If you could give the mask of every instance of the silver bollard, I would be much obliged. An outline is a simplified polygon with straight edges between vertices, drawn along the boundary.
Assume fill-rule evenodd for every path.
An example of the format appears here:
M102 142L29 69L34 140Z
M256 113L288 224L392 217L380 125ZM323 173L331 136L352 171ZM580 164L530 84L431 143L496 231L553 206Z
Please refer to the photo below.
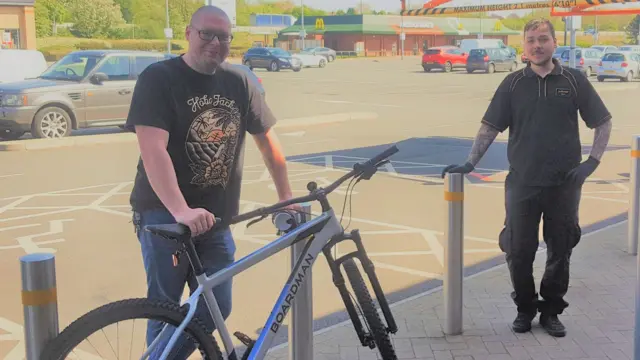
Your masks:
M42 351L46 343L58 335L59 331L55 266L55 258L53 254L45 253L24 255L20 260L22 287L22 300L24 316L26 355L26 360L39 360Z
M631 158L630 185L630 200L628 212L628 250L630 254L637 255L638 250L639 232L640 202L640 136L633 136L632 144L632 148L630 152Z
M464 193L463 189L464 177L461 173L446 174L445 189L444 197L447 202L448 212L446 234L447 244L446 244L444 257L445 263L443 287L444 293L445 325L444 333L450 335L458 335L462 333L463 323L462 310L463 312L463 241L464 237L463 233Z
M291 310L291 321L289 329L289 347L291 360L309 360L313 359L313 309L312 272L310 269L306 276L307 278L305 285L297 295ZM291 269L295 266L296 261L302 252L306 244L306 241L300 241L291 247ZM309 221L311 217L311 203L306 203L301 207L305 213L303 219L304 222Z

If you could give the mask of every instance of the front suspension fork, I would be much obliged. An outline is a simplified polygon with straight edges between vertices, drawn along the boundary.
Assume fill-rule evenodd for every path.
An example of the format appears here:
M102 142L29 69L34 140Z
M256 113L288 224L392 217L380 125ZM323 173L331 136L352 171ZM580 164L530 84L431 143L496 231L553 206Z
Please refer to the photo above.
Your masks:
M359 231L356 228L349 233L345 233L338 235L331 239L327 245L323 248L323 252L331 270L334 284L337 288L345 304L346 309L363 346L371 346L373 339L365 336L365 333L354 304L346 287L345 280L340 270L340 265L345 261L352 258L358 258L372 286L377 301L381 309L387 324L387 332L395 334L398 330L395 320L391 312L390 308L375 271L374 264L369 258L363 245ZM356 246L356 251L344 255L334 260L330 250L344 240L352 240Z

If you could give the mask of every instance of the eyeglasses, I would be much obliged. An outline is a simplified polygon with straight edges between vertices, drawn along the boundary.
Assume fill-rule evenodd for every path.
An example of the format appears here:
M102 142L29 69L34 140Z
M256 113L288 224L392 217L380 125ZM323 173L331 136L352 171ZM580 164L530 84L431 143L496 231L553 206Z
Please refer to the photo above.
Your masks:
M196 30L198 34L200 39L206 41L211 41L215 38L217 38L218 39L220 43L226 44L230 43L233 39L233 35L222 33L217 33L216 31L210 30L201 30L194 27L191 27Z

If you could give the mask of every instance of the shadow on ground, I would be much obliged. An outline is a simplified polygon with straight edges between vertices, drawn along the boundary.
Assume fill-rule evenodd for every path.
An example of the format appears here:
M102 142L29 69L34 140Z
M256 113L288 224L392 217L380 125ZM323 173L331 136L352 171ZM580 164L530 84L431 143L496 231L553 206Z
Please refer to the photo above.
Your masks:
M443 168L450 164L464 163L471 149L474 139L470 138L442 137L428 137L426 138L411 138L395 143L400 151L390 158L393 171L399 175L414 176L424 180L424 184L431 185L442 184L439 182L431 182L430 179L440 178ZM288 157L287 161L319 166L326 166L330 164L335 168L352 169L355 163L365 161L395 144L389 143L379 145L326 152L299 155ZM506 141L495 140L478 165L472 176L466 176L471 183L487 183L483 178L509 170L509 164L507 157L507 145ZM628 150L629 146L610 145L606 151ZM586 155L590 153L592 145L583 145L582 153ZM390 172L389 168L380 170Z

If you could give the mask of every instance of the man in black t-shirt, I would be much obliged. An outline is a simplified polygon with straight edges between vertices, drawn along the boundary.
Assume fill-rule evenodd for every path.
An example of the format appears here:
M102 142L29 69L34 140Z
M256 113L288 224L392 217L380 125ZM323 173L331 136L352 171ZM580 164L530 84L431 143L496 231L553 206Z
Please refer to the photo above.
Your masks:
M519 312L512 326L515 332L530 331L533 319L540 310L540 323L551 336L564 336L567 330L557 317L569 305L564 299L569 283L569 261L572 250L579 242L581 235L578 214L582 185L598 166L608 143L612 126L611 115L589 80L578 70L561 66L552 56L557 45L553 26L547 19L529 21L524 30L524 52L530 62L524 69L508 75L499 86L487 110L467 161L464 165L450 165L443 170L442 177L446 172L467 174L474 169L499 132L510 129L507 154L510 166L505 185L506 220L499 237L500 249L505 252L514 288L512 296ZM540 288L542 300L538 300L533 275L533 263L539 243L538 235L541 216L544 221L543 233L547 248L547 264ZM593 145L589 158L582 162L582 151L579 133L578 112L588 128L595 129Z
M137 134L141 155L130 200L147 276L148 297L179 303L187 281L192 292L198 286L185 257L175 265L171 259L178 245L140 230L150 224L183 223L190 229L205 271L209 275L226 267L234 261L235 245L228 225L217 231L210 231L217 216L225 224L238 213L246 132L252 135L273 178L280 200L286 200L292 196L287 176L285 157L271 127L277 122L256 86L243 71L226 62L232 40L231 25L225 12L215 6L204 6L194 13L186 31L189 47L188 52L182 56L151 65L140 74L135 88L126 127ZM231 311L231 281L215 287L214 292L224 318L228 317ZM195 347L183 337L177 345L170 359L186 359ZM200 300L196 316L203 320L209 331L213 331L214 325L204 302ZM150 345L163 326L151 320L147 332L147 341Z

